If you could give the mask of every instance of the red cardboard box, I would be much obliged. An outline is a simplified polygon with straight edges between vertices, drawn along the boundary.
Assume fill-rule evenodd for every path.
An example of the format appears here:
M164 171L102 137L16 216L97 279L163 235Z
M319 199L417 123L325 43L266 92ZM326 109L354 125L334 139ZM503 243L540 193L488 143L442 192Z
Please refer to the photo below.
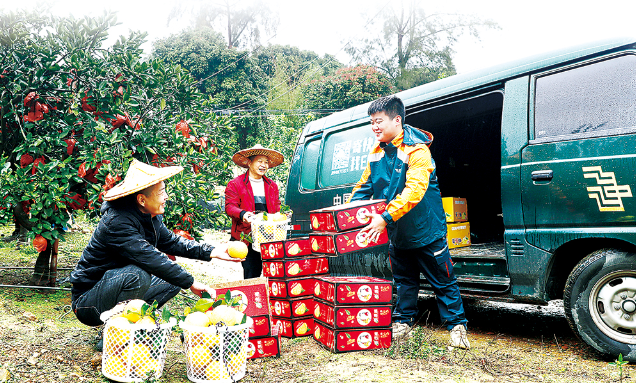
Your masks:
M279 279L272 278L268 280L270 297L274 298L292 298L304 296L310 296L313 294L315 285L314 277L299 277L301 278Z
M391 344L392 332L391 328L385 329L359 329L341 330L333 329L317 321L314 323L314 338L322 345L331 351L336 353L353 351L357 351L377 349L384 349L389 348Z
M384 212L386 208L386 202L383 200L364 200L338 205L316 210L310 211L310 217L311 227L313 231L319 231L332 232L349 230L365 226L370 222L370 218L365 215L369 213L375 213L380 214Z
M335 306L329 303L316 300L314 304L314 318L324 323L328 326L335 329L354 328L365 328L390 327L391 323L392 305L375 305L353 306Z
M254 338L249 338L247 345L247 359L253 359L267 357L280 357L280 336L271 336L270 337Z
M311 315L314 310L314 297L291 299L270 299L270 307L272 314L278 317L290 318L301 317Z
M381 233L377 241L373 242L368 239L368 232L361 232L360 229L339 233L310 233L310 240L312 252L317 254L335 256L360 250L367 248L384 245L388 242L388 237L386 229Z
M267 279L263 277L211 285L215 289L217 296L225 294L227 290L231 290L232 298L239 294L241 297L239 310L248 316L255 317L266 315L270 315L269 308Z
M283 337L290 338L303 337L312 335L314 328L314 320L313 316L308 316L301 318L287 319L289 318L281 318L274 316L272 316L273 326L278 327L279 334Z
M270 336L271 325L270 316L268 315L263 316L251 317L253 321L252 327L250 327L249 332L249 338L256 338L261 337Z
M260 243L262 259L278 259L290 257L298 257L311 255L311 249L309 237L302 237L304 238L299 238L281 241Z
M329 265L326 257L310 257L306 258L287 260L263 261L263 275L267 277L282 278L298 277L302 276L326 274L329 272Z
M392 285L390 281L373 277L330 277L316 277L316 282L314 288L314 296L325 301L338 305L349 304L367 304L390 303L392 299Z

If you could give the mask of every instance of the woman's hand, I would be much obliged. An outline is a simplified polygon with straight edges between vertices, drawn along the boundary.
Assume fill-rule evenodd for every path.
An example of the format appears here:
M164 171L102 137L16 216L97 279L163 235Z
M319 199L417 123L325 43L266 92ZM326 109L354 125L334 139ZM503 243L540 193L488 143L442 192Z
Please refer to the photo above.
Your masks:
M243 221L250 223L252 222L255 216L256 215L252 212L246 212L243 216Z

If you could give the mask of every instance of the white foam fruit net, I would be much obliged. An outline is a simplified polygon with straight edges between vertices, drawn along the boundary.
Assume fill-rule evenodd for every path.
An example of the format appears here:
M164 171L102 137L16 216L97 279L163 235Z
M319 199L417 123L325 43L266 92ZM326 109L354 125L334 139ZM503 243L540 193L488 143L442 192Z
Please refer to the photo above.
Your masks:
M157 380L161 377L165 361L167 343L173 327L177 324L175 318L171 318L168 323L154 324L137 324L128 322L125 318L109 315L104 316L107 312L101 315L107 318L103 332L104 343L102 357L102 372L105 377L120 382L142 382L151 379Z
M179 325L184 331L186 362L188 379L194 382L209 383L213 382L218 383L235 382L245 376L247 355L247 345L249 333L249 327L250 317L248 323L232 326L219 326L201 327L188 325L180 321Z
M285 240L287 236L287 231L289 228L289 219L279 220L275 221L271 220L263 220L262 215L257 215L251 223L252 230L253 250L260 252L260 244L265 242L280 241Z

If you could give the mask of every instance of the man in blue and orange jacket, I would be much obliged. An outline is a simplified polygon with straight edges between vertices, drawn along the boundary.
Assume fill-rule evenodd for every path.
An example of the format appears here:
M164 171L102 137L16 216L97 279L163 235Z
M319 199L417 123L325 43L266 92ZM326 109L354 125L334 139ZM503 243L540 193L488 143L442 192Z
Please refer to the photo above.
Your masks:
M368 165L353 190L351 201L374 198L387 200L387 209L381 214L370 214L371 222L362 230L369 233L370 240L375 241L386 228L390 239L389 255L395 283L397 287L397 299L393 315L393 338L397 339L408 335L418 313L417 304L421 271L425 276L436 294L441 319L451 333L450 347L470 348L466 333L466 318L446 239L446 224L436 172L436 167L428 147L433 139L431 134L403 124L405 113L404 104L397 96L379 98L369 106L368 113L371 117L371 125L378 141L372 149L368 157Z

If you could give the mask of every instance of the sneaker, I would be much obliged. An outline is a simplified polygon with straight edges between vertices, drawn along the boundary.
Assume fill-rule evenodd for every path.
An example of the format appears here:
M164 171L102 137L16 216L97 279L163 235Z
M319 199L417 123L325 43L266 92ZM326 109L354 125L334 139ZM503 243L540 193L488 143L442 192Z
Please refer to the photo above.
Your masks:
M401 339L409 336L411 328L407 323L401 323L395 322L392 326L392 339L395 340Z
M470 345L469 341L467 337L467 333L466 329L463 325L459 324L454 327L450 332L450 337L449 348L453 348L470 349Z
M102 352L103 350L103 345L104 341L103 336L97 343L94 347L95 351Z

